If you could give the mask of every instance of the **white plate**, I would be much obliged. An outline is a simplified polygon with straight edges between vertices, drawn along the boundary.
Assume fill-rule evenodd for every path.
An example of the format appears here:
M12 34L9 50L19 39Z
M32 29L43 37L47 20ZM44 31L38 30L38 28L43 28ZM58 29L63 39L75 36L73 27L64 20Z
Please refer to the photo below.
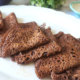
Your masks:
M55 11L50 9L37 7L29 6L25 6L21 5L23 6L6 6L0 7L0 9L3 13L4 14L8 15L9 13L14 12L18 18L22 19L24 23L25 22L35 21L40 25L44 23L44 21L47 25L48 27L49 25L52 29L53 30L56 32L62 31L66 33L70 33L71 34L77 38L79 38L80 36L80 20L79 20L74 17L70 15L68 15L64 13L57 11ZM37 77L35 73L35 69L33 64L25 65L25 66L17 64L18 63L13 62L9 59L8 58L6 59L0 58L0 72L2 72L16 79L13 79L15 80L19 79L20 80L40 80ZM3 76L7 78L3 80L9 80L9 78L5 76Z

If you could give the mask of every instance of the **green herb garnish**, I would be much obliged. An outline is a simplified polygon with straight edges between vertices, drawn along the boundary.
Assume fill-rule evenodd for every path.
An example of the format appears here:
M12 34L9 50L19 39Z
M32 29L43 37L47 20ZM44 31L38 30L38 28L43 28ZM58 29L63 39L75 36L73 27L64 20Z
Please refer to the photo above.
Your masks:
M56 9L58 9L62 6L65 1L66 0L31 0L30 3L31 1L31 5L39 6L44 7Z

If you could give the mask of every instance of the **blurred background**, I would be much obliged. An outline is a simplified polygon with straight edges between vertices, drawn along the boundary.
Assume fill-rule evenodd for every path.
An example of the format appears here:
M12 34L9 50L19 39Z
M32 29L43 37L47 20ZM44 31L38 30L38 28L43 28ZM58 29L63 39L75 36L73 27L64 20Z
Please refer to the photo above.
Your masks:
M29 5L38 6L50 8L57 10L62 11L66 13L70 14L74 16L75 16L77 15L73 12L71 10L69 6L70 3L74 1L80 1L80 0L0 0L0 6L5 5ZM80 7L78 7L79 8L80 10Z

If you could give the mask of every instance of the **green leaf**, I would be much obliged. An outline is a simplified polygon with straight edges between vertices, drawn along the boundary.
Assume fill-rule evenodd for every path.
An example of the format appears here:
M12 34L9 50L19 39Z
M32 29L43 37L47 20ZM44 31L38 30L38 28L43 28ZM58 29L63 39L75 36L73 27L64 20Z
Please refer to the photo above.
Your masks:
M63 4L65 0L30 0L31 4L32 5L45 7L52 8L56 8L54 9L58 8Z

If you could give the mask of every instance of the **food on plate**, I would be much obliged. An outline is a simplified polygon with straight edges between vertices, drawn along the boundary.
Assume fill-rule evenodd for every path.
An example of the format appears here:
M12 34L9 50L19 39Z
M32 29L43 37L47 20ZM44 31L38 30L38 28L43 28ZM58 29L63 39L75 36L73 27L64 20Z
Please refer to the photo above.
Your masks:
M15 14L13 13L9 14L4 20L4 24L5 24L7 29L13 27L17 27L18 25L17 19Z
M16 27L18 24L17 19L14 13L11 13L11 14L7 16L7 17L3 19L3 24L4 22L2 29L1 27L0 33L1 35L5 33L8 29L12 27Z
M38 26L36 22L30 22L28 23L19 23L19 26L22 27L23 27L23 28L28 26L29 27L34 26L32 27L37 26Z
M0 30L0 50L2 45L2 44L5 39L5 38L7 34L4 33L8 31L6 30L8 30L12 27L14 27L18 25L17 19L14 13L11 13L11 14L4 18L2 16L3 22L3 26ZM4 34L5 36L3 39ZM1 14L0 12L1 16L3 15Z
M53 42L51 42L47 44L43 45L39 47L29 51L30 52L24 51L26 52L21 52L17 55L12 57L13 61L15 61L20 64L24 64L35 61L36 60L42 57L46 57L52 55L53 55L57 52L60 52L61 50L60 46L57 44L56 43L54 40Z
M52 33L50 28L46 29L46 30L42 27L40 28L45 31L43 31L45 34L50 40L48 43L33 49L29 51L20 52L19 54L12 56L12 60L15 61L20 64L25 64L35 61L40 58L42 57L46 57L52 55L53 55L57 52L60 52L61 51L61 47L56 43L54 39L54 35Z
M28 50L34 47L37 47L39 45L45 44L45 43L49 41L49 40L46 36L37 25L33 26L19 27L19 24L17 27L13 27L8 30L3 37L3 40L5 36L5 39L3 43L2 44L0 52L0 56L3 57L7 57L15 54L21 51Z
M52 71L51 76L52 80L80 80L80 65L79 67L73 68L66 71L60 74L56 74L53 72Z
M51 76L52 80L72 80L71 77L71 72L70 71L66 71L66 72L61 74L57 74L53 72L51 72Z
M62 32L56 33L58 34L53 34L51 28L49 28L45 29L45 25L39 26L36 22L20 23L18 22L15 14L13 13L12 13L5 18L2 17L2 13L0 12L0 45L0 57L9 57L14 61L20 64L25 64L27 67L28 63L35 62L35 71L38 77L41 78L50 77L51 75L52 80L79 80L80 78L80 39L76 39L76 38L69 34L66 34Z
M64 71L73 67L78 66L80 65L80 44L79 40L75 39L74 37L69 34L65 34L61 32L55 35L55 36L57 40L57 43L62 47L62 51L57 54L57 55L46 58L40 59L36 62L35 66L36 70L36 73L38 77L42 78L46 76L51 74L51 71L54 71L54 73L60 73Z
M4 25L2 15L1 11L0 13L0 29L2 29Z
M53 33L52 32L50 27L46 29L45 28L43 25L41 28L45 34L50 40L51 41L56 41L56 39Z

